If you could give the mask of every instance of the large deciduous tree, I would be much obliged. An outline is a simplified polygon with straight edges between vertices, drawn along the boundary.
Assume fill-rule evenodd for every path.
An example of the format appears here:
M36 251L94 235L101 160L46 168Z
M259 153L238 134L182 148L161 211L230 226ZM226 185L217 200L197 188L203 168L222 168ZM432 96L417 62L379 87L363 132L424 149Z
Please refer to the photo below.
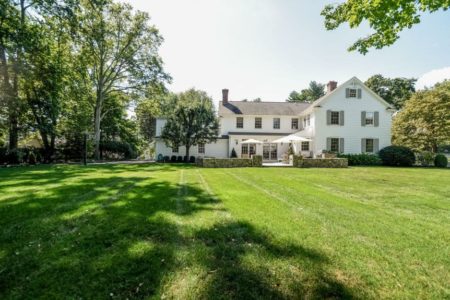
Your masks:
M161 135L167 145L173 147L185 146L186 151L185 154L187 160L189 159L190 147L195 145L209 143L217 140L219 128L219 124L214 109L213 101L205 92L192 89L178 95L175 107L168 117Z
M396 144L406 146L418 151L424 150L436 152L440 145L450 144L450 81L445 81L428 90L420 91L414 94L409 100L405 102L404 108L394 117L392 130L393 132L393 143Z
M366 37L358 39L354 44L349 47L350 52L356 50L365 55L370 48L380 49L393 44L399 39L399 33L403 30L411 27L420 22L421 13L431 13L441 9L446 10L450 7L450 0L407 0L385 1L348 0L342 3L326 5L320 14L325 17L325 26L327 30L334 30L344 23L348 23L351 28L356 28L363 22L367 22L375 32Z
M285 101L290 102L312 102L320 98L325 95L325 85L320 83L318 83L315 81L311 81L308 88L306 89L301 90L301 92L293 91L290 94L287 100Z
M415 91L415 84L418 79L412 78L386 78L379 74L370 77L365 83L365 84L382 98L386 101L394 106L395 108L400 109L403 107L405 101L408 100Z
M125 92L134 95L142 95L149 85L162 85L165 81L169 80L169 76L164 73L162 67L162 61L158 54L158 49L163 40L157 29L149 24L150 19L147 13L132 10L131 5L120 3L114 3L108 0L95 1L91 0L83 0L82 4L80 40L81 45L80 64L85 72L84 78L88 78L91 83L91 99L94 110L94 126L95 156L98 160L100 154L101 124L102 120L113 108L105 109L105 101L112 94L118 92Z

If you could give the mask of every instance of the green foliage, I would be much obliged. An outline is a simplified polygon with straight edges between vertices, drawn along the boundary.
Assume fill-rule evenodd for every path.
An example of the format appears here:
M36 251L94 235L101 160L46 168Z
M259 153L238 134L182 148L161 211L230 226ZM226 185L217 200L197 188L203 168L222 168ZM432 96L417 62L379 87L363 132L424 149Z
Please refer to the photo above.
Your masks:
M434 161L435 156L432 152L428 151L423 151L419 153L418 152L417 158L418 162L423 166L430 166Z
M398 146L392 145L394 146L388 146L384 148L379 151L379 156L383 164L389 166L412 166L415 162L415 156L413 152L410 148L402 146Z
M348 160L348 165L351 166L359 166L357 165L366 166L370 166L381 165L381 160L378 155L372 154L363 153L359 154L338 154L337 157L340 158L347 158Z
M191 163L195 163L196 162L196 158L194 156L190 156L189 161Z
M177 158L175 155L172 155L170 160L172 163L176 162Z
M234 148L233 148L231 152L231 158L237 158L237 154Z
M104 159L132 159L136 158L136 149L132 148L134 147L128 143L119 141L102 141L101 145L100 146L102 157Z
M401 109L406 101L412 96L415 91L415 84L418 79L412 78L386 78L379 74L370 77L365 83L368 87L376 93L387 102L393 105L397 109Z
M437 154L434 160L434 164L436 167L445 168L448 166L448 160L446 156L442 154Z
M320 98L325 95L325 85L323 84L318 83L315 81L311 81L308 88L306 89L301 90L301 92L293 91L290 93L289 98L285 101L290 102L312 102Z
M392 126L393 140L395 144L406 146L418 152L426 150L436 153L439 145L450 144L450 123L449 119L450 113L450 81L446 81L437 85L431 89L417 92L406 102L403 109L394 117Z
M327 30L332 30L337 29L342 23L348 23L351 29L358 27L363 23L367 23L375 32L364 38L357 40L349 49L350 52L356 50L365 55L371 48L380 49L386 46L390 46L399 39L399 34L402 30L407 29L420 22L421 14L426 12L431 13L440 10L447 10L450 6L450 1L446 0L436 0L432 1L426 0L412 0L380 1L348 0L342 3L326 5L320 14L325 17L325 26Z
M219 123L214 110L213 101L205 92L192 89L176 96L176 104L169 116L162 132L161 136L167 145L171 147L178 146L185 146L186 150L186 156L189 157L189 151L191 146L201 144L206 144L217 140L219 128Z

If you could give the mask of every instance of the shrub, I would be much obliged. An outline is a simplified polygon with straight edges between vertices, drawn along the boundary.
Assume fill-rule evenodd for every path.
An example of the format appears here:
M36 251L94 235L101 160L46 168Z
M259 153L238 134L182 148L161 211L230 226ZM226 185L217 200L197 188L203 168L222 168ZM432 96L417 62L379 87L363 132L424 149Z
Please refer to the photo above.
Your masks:
M177 158L177 162L180 163L184 162L183 161L183 157L182 156L178 156Z
M3 164L7 162L7 149L5 148L0 148L0 164Z
M417 155L417 159L422 166L428 166L432 164L434 160L434 154L431 152L427 151L423 151Z
M24 154L21 150L17 149L13 149L7 153L6 159L8 164L19 164L23 162L23 158Z
M191 163L195 163L196 159L194 156L190 156L189 162Z
M164 160L164 158L162 154L158 154L157 158L157 162L163 162Z
M31 165L35 165L36 163L36 154L35 156L34 152L30 152L28 156L28 163Z
M235 150L233 147L231 154L231 158L237 158L237 155Z
M186 156L184 156L183 160L184 162L188 162L188 157Z
M170 161L174 163L175 161L176 163L177 157L174 155L172 155L170 159Z
M167 163L170 161L170 157L168 156L164 156L163 160L166 164Z
M137 155L135 150L129 143L118 141L102 141L100 145L100 149L102 153L102 157L107 158L123 158L125 159L136 158Z
M415 161L415 156L413 152L410 148L402 146L389 146L380 150L379 155L381 160L384 165L393 166L412 166Z
M446 156L442 154L437 154L434 160L434 164L436 167L445 168L446 168L448 164L448 160Z
M381 164L381 160L378 156L373 154L362 153L360 154L338 154L337 157L342 158L347 158L348 160L348 165L353 166L359 166L357 165L368 166L379 165Z

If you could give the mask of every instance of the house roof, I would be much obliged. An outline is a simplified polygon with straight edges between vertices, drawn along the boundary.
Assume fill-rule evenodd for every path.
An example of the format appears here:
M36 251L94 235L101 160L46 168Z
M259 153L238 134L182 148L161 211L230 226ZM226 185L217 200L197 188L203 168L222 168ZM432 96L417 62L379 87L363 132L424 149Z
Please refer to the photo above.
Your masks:
M382 98L368 87L358 78L354 76L342 84L337 86L332 92L326 94L312 103L302 112L307 113L309 113L313 108L318 106L324 101L329 98L329 96L335 93L339 90L345 87L348 83L352 82L352 81L357 83L367 90L372 96L384 105L385 105L387 109L392 109L392 105L388 103Z
M219 103L219 108L218 112L219 116L232 115L290 115L294 116L298 115L308 107L312 104L309 103L295 102L255 102L233 101L229 101L225 106L221 100Z

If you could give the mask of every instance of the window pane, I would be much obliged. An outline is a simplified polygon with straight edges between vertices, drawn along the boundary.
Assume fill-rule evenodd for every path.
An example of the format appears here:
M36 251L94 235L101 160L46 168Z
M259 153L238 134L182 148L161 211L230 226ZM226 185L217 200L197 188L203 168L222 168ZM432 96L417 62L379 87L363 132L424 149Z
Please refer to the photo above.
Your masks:
M374 113L372 112L366 112L366 116L365 123L367 125L373 125L374 123Z
M301 145L301 150L304 151L309 151L309 142L302 142Z
M331 124L338 125L339 125L339 112L335 111L332 111L331 114Z
M204 154L205 152L205 145L203 144L199 144L198 147L198 153L200 154Z
M274 118L273 121L273 128L276 129L280 129L280 118Z
M256 117L255 120L255 128L257 129L261 129L262 127L262 118L258 117Z
M372 153L373 151L374 153L374 146L373 148L374 142L373 144L373 139L366 139L366 152Z
M173 153L178 153L179 149L178 147L173 147L172 150Z
M248 154L248 144L242 144L241 153L242 154Z
M236 127L239 128L243 128L243 117L237 117L236 120Z
M293 129L298 129L298 118L292 118L291 127Z
M333 152L339 152L339 139L337 138L331 138L331 146L330 150Z
M357 92L357 90L355 89L350 89L349 92L349 97L356 98Z

